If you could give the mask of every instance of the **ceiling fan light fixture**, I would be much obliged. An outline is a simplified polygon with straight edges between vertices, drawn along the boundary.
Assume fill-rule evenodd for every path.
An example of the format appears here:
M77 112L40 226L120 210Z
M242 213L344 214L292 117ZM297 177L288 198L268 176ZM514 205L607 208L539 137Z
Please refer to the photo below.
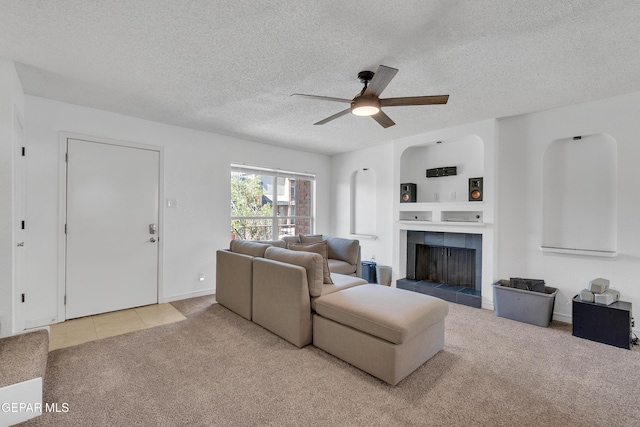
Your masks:
M379 99L371 98L359 97L354 100L352 104L351 109L352 114L360 116L371 116L378 113L380 110L380 103Z

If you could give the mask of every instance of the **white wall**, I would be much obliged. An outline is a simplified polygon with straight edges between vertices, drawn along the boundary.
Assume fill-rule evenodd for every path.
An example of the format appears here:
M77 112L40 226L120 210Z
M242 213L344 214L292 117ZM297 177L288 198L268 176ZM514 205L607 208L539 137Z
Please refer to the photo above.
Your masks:
M30 245L27 260L27 284L28 302L26 323L28 327L64 320L61 299L63 283L58 282L58 265L59 231L64 221L58 214L59 186L58 177L62 164L59 154L59 132L69 132L110 139L164 147L164 199L178 199L178 209L164 208L164 223L161 227L164 242L163 265L163 293L160 299L168 301L215 292L215 250L228 247L230 237L229 224L229 164L235 162L317 174L317 228L319 232L329 229L330 159L326 156L285 149L225 136L181 128L88 108L53 101L39 97L25 96L26 136L29 146L27 173L27 220ZM204 283L198 280L198 273L204 273Z
M609 279L612 287L620 291L622 300L629 301L636 307L640 306L640 287L638 283L640 272L640 227L637 222L640 203L638 195L640 148L640 92L614 98L505 119L498 120L499 137L498 160L500 179L498 184L500 193L498 217L499 231L497 258L499 262L498 277L520 276L544 279L548 285L559 288L559 294L556 298L555 319L571 321L571 299L594 278L601 277ZM543 154L551 141L574 136L604 134L612 137L617 143L617 183L617 257L613 258L552 254L544 254L538 249L542 242L542 186ZM589 188L584 188L585 197L589 197Z
M393 157L393 150L392 143L340 155L332 156L331 173L332 178L331 191L331 203L332 208L331 221L333 226L329 234L334 236L356 238L360 240L362 255L362 260L370 260L374 255L376 262L380 265L391 266L393 261L392 242L393 223L392 218L394 205L390 203L393 193L393 169L391 161ZM364 236L354 236L350 235L351 208L350 203L352 196L350 192L352 173L367 168L375 173L377 187L375 197L376 202L375 223L376 238L371 238Z
M14 132L14 116L23 117L24 99L22 89L13 62L0 58L0 199L4 201L0 205L0 336L11 335L14 329L17 302L14 264L16 246L15 235L16 218L14 216L14 169L14 161L15 157L13 140Z

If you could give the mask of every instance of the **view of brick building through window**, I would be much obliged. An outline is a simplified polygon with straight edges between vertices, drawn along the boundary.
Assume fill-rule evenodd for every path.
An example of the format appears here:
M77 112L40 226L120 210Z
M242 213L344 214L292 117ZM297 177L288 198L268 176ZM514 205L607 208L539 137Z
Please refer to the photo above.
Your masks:
M294 235L303 234L312 234L311 225L311 221L312 213L311 209L312 205L311 181L305 180L295 180L295 197L292 199L295 206L296 213L300 218L296 220Z

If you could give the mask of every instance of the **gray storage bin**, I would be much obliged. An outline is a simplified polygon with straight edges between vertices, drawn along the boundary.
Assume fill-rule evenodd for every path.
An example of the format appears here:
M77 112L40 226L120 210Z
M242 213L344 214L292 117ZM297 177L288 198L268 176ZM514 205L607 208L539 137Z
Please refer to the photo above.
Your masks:
M532 324L543 327L547 327L552 319L555 297L558 292L556 288L545 286L545 293L536 292L514 288L510 288L508 280L501 280L493 284L494 308L496 315L514 320Z
M381 285L390 286L392 279L392 271L391 266L377 265L376 268L377 283Z

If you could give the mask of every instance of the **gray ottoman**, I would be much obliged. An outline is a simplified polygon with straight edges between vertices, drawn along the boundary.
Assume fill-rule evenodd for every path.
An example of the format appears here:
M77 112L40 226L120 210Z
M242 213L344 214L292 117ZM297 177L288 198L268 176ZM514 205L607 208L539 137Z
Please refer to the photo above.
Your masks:
M448 312L448 304L441 299L405 290L373 284L368 284L347 289L321 297L316 300L316 313L313 318L313 344L331 354L394 386L442 349L444 345L444 319Z

